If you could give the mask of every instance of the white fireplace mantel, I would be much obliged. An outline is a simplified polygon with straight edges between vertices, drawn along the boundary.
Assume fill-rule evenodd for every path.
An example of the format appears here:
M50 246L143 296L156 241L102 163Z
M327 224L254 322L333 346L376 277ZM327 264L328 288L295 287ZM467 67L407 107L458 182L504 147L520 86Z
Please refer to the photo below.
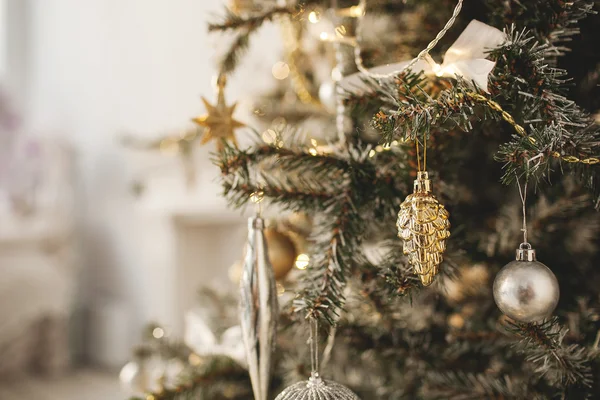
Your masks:
M136 231L140 232L135 253L138 265L142 265L146 275L141 281L144 313L143 318L147 321L155 321L165 325L174 335L180 336L184 329L184 313L195 305L195 294L202 284L216 284L233 289L233 284L228 281L227 272L231 264L241 258L246 234L246 221L249 211L231 210L221 194L222 190L218 178L218 168L211 164L205 154L200 154L197 164L197 180L194 187L187 187L181 165L175 157L156 154L145 158L153 159L162 166L144 177L144 190L135 202L136 221L140 225ZM138 167L143 164L133 155L133 161ZM147 162L144 168L148 169Z

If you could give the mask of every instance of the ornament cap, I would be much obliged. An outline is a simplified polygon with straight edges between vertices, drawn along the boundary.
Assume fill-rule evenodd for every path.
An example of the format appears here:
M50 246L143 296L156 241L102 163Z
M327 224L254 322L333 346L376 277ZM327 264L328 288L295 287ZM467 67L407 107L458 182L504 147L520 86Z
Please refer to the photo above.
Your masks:
M428 172L426 171L418 171L417 174L417 178L414 182L414 192L428 193L431 192L431 183L428 176Z
M536 261L536 253L535 251L529 243L521 243L519 247L516 251L516 260L519 261L530 261L528 262Z
M251 217L249 219L249 229L264 229L266 225L264 219L259 215L255 215L257 216Z

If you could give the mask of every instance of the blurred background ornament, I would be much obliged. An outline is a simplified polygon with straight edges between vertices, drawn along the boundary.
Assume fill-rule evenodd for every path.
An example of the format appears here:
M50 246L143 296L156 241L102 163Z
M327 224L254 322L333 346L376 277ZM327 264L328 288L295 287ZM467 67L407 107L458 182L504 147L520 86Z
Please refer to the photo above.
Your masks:
M452 279L449 278L444 280L443 288L439 288L451 304L460 304L466 301L471 301L478 298L486 297L489 288L490 278L489 266L479 262L478 264L463 266L456 271L456 277Z
M143 394L160 390L161 388L159 383L161 376L161 371L153 356L152 350L145 346L140 346L134 350L133 359L122 368L119 375L119 378L124 388L132 394Z
M240 287L240 312L241 326L249 373L255 400L267 400L273 363L272 354L274 350L278 315L278 309L277 292L273 270L268 255L268 247L265 235L265 221L260 216L260 206L261 196L255 196L255 201L259 207L258 215L248 219L248 239Z
M493 291L494 300L502 312L514 320L527 323L539 321L551 315L558 303L559 297L559 287L557 279L551 270L544 264L536 260L536 253L529 243L522 243L516 251L516 260L511 262L502 268L494 280Z

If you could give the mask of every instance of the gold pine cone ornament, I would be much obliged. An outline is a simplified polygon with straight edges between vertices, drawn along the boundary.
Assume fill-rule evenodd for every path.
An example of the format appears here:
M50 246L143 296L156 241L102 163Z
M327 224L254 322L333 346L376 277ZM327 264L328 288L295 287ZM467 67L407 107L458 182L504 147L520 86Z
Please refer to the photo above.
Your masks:
M404 241L403 252L407 257L415 272L420 278L424 286L430 285L438 271L443 258L443 254L446 248L446 240L450 235L449 213L431 192L431 184L426 171L417 172L417 178L414 183L414 192L407 197L400 207L397 220L398 236Z

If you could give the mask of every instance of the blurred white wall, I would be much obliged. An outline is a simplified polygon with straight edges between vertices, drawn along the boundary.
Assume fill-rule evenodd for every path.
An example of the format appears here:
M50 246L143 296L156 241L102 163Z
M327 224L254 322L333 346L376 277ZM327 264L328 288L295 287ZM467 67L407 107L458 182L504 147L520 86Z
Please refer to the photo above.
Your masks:
M223 10L222 1L194 0L6 0L21 11L23 20L15 29L20 33L21 62L14 75L26 74L20 87L28 123L35 131L64 137L73 145L77 158L78 218L82 248L80 305L90 307L106 298L119 299L130 307L130 342L122 345L126 348L138 339L137 333L145 321L156 317L157 304L146 290L149 272L138 256L142 222L130 189L132 174L131 167L117 140L119 133L130 132L151 137L169 130L186 127L191 117L203 112L199 95L214 96L211 86L215 49L223 47L215 37L208 37L206 23ZM278 30L267 26L256 39L252 51L238 74L230 82L228 97L232 100L262 90L271 80L270 67L278 58ZM209 146L201 150L206 173L216 177L218 170L208 162ZM157 234L155 246L160 246L161 235ZM212 191L200 195L217 197Z

